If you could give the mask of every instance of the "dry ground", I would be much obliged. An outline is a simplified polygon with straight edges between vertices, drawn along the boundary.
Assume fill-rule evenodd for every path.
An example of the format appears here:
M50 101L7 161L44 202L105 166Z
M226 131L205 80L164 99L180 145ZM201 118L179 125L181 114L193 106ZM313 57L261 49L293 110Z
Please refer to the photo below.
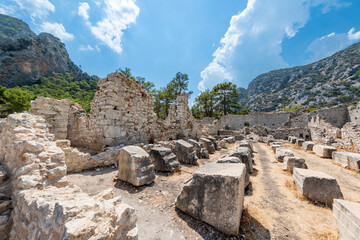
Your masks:
M109 187L113 187L116 195L122 196L123 201L136 209L138 217L139 239L330 239L338 239L337 228L330 208L319 204L315 204L302 197L298 192L290 174L282 171L282 164L277 162L270 147L262 143L254 144L256 153L254 154L255 170L251 177L252 187L246 191L241 233L238 237L229 237L222 234L210 226L188 216L175 209L174 202L182 187L184 182L190 178L198 166L183 165L181 173L169 174L158 174L154 184L137 188L121 181L116 181L116 168L107 168L97 171L90 171L68 175L71 182L79 186L90 195L94 195ZM305 158L309 168L325 172L337 178L345 199L360 201L360 174L342 168L334 164L328 159L323 159L290 145L296 156ZM233 145L228 149L224 149L211 155L210 159L200 159L200 166L206 163L215 161L237 146Z

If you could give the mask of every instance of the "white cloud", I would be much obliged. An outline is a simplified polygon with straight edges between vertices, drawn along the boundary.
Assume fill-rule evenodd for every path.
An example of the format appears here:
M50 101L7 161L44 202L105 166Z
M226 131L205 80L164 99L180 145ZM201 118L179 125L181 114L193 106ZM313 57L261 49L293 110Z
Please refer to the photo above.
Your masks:
M48 12L53 12L55 11L55 7L50 1L46 0L14 0L19 6L21 10L23 10L27 11L30 15L30 16L34 18L34 17L41 18L46 16L50 13Z
M80 2L82 3L79 3L78 11L78 15L84 18L84 20L88 20L89 18L88 11L90 8L89 4L85 2Z
M81 51L92 51L95 49L89 45L86 46L82 45L81 45L79 49Z
M309 63L316 61L329 56L340 50L341 50L359 40L360 40L360 31L356 32L354 28L353 28L347 33L338 33L340 34L332 33L330 34L314 40L309 46L307 50L312 56L306 61Z
M348 37L350 41L356 41L360 40L360 31L354 33L355 29L356 28L352 28L348 33Z
M0 4L0 14L13 15L15 12L15 7L10 5L8 5Z
M201 73L202 80L198 86L199 91L207 88L211 88L216 84L225 80L233 81L237 84L244 86L254 78L260 74L276 68L286 67L287 65L281 56L282 47L281 45L284 38L292 38L306 24L310 17L310 8L317 6L321 6L323 11L327 11L332 7L338 8L344 6L337 0L248 0L247 7L241 12L231 18L230 25L224 36L220 41L220 45L213 54L213 60Z
M109 47L119 54L122 52L122 47L121 42L123 34L123 30L127 29L132 24L136 22L136 19L140 11L139 7L136 5L134 0L104 0L105 8L105 17L94 25L87 18L82 15L94 36L99 39ZM79 8L80 11L80 5Z
M73 34L67 32L62 24L56 23L47 22L43 22L40 27L41 29L41 31L45 32L50 33L57 37L63 41L66 41L73 40L74 36Z

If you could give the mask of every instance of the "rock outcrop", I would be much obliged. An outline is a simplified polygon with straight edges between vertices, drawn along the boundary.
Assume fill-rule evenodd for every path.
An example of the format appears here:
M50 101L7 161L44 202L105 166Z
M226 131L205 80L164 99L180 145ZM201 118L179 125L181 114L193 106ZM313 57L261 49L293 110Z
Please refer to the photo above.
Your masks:
M43 33L36 35L32 32L27 24L20 20L15 18L0 14L0 57L1 61L0 76L0 85L7 87L13 87L32 83L39 77L52 75L55 73L63 73L70 72L75 74L80 74L82 73L81 69L72 62L63 43L59 39L48 33Z

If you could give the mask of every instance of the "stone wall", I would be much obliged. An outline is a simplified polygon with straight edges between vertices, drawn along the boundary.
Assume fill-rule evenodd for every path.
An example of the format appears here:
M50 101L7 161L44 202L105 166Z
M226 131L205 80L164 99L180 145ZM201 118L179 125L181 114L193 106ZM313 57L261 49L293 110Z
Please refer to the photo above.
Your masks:
M353 122L360 123L360 105L349 105L348 107L349 117L351 122Z
M5 240L9 238L9 236L12 226L12 221L11 216L12 208L11 191L11 187L10 174L4 166L0 163L0 240Z
M288 121L290 117L290 113L284 112L265 113L263 112L253 112L255 113L251 113L248 115L229 115L221 117L220 122L219 128L224 129L226 125L230 126L232 130L240 129L244 128L246 122L250 123L250 127L251 127L255 125L261 125L266 127L269 129L275 129L279 128L282 124Z
M91 237L95 239L101 238L112 239L131 239L137 236L136 217L133 209L121 202L119 198L114 198L111 188L94 197L90 197L81 191L79 187L69 184L66 175L65 155L62 149L53 141L55 137L51 134L46 126L44 118L26 113L9 115L0 137L0 162L5 165L11 175L12 201L13 211L12 218L13 224L9 239L87 239Z
M319 143L325 143L326 139L333 138L333 139L340 138L341 138L341 129L327 122L326 118L324 119L322 115L313 115L308 124L309 130L310 128L311 136L312 140Z
M341 134L342 138L344 141L344 148L349 150L352 151L359 152L360 150L360 123L354 122L348 122L348 123L344 125L344 126L341 130Z
M320 115L323 120L328 123L336 127L341 128L348 122L350 121L350 118L347 105L339 105L330 108L326 108L317 110L309 113L308 117L308 121L309 121L316 115Z
M166 136L172 139L181 139L186 138L184 139L193 138L197 136L198 124L193 116L191 111L188 106L188 94L182 92L177 98L175 105L170 106L167 117L165 120L166 132Z
M81 106L67 99L58 100L44 97L39 97L35 101L31 101L31 106L30 113L44 117L46 121L48 127L51 133L55 134L55 139L64 139L68 138L68 131L69 115L70 107L73 106L81 108Z

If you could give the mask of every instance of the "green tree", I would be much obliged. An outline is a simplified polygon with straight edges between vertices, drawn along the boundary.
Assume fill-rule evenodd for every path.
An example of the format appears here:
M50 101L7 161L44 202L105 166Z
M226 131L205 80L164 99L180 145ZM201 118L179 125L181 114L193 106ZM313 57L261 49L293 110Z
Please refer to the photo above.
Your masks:
M215 97L217 103L216 104L217 111L222 115L233 114L236 110L240 108L239 104L238 103L238 98L240 94L236 89L236 85L230 82L225 82L227 83L221 83L215 86L212 91Z
M2 102L6 103L7 106L9 110L9 113L20 112L22 112L30 109L30 101L36 97L30 92L26 90L23 90L19 87L11 88L4 91L3 90L3 86L1 89L2 93L1 100Z
M175 98L182 93L185 92L189 95L190 95L194 92L192 91L188 91L188 89L189 79L187 74L184 74L180 72L178 72L168 85L171 85L168 87L171 87L172 91L173 98Z
M195 118L200 119L204 117L214 117L215 103L215 97L213 92L208 89L207 90L203 92L199 95L196 97L195 102L192 108L192 112Z

